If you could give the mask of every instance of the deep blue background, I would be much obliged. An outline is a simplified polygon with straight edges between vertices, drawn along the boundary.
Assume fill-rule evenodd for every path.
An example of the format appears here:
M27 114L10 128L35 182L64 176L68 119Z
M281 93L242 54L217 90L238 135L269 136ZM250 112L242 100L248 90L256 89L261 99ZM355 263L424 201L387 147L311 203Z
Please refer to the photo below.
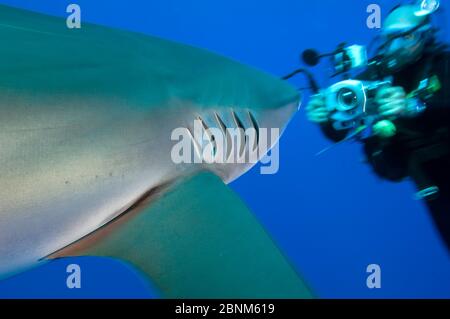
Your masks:
M375 298L384 297L450 297L450 258L436 234L423 204L412 199L414 188L410 182L395 184L379 180L362 161L362 153L358 144L344 144L319 157L314 155L329 143L321 135L317 127L307 122L304 112L299 112L290 124L281 141L280 149L281 155L280 172L275 175L260 175L257 167L231 185L249 205L280 246L284 250L319 296L340 298L353 297ZM225 1L193 0L189 1L177 0L123 1L80 0L75 2L82 6L82 20L147 33L209 49L278 75L286 73L298 64L298 52L311 46L327 52L342 41L367 44L379 31L366 28L366 5L375 2L381 5L384 17L396 1L336 0L309 1L303 0L229 0ZM109 259L84 258L55 261L0 283L0 297L150 297L159 295L154 289L145 285L136 272L123 264ZM3 3L63 16L70 1L50 0L0 0ZM70 290L65 287L66 265L73 262L80 263L83 273L82 290ZM382 289L371 290L366 287L366 266L373 263L380 264L382 271ZM326 64L314 70L322 84L326 84ZM444 31L448 29L444 22L446 18L441 15L437 19Z

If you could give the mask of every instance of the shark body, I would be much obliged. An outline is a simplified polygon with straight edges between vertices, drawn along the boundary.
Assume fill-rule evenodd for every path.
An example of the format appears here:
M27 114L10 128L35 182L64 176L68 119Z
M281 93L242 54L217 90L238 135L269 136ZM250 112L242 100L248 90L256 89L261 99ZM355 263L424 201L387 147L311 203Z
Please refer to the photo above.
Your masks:
M289 85L264 73L203 50L140 34L87 24L78 30L68 30L63 19L12 8L0 6L0 35L4 44L0 52L0 277L5 277L31 267L44 258L101 229L133 207L145 194L206 170L218 176L226 183L238 177L250 168L253 164L174 164L170 157L172 146L171 133L175 128L192 126L194 119L201 117L208 127L254 126L283 129L299 105L299 94Z

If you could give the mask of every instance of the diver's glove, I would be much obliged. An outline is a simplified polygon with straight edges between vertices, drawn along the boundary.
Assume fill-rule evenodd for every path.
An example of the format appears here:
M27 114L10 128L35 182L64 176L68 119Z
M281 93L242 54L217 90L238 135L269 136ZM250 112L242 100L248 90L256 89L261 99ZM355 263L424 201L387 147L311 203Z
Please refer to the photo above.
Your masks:
M378 112L380 116L393 120L405 114L408 108L408 104L405 91L402 87L383 87L378 90L375 98L375 102L378 106Z
M416 116L421 113L425 110L426 106L420 99L413 97L408 97L402 87L383 87L378 91L374 101L378 104L378 111L381 116L391 120L394 120L399 117L412 117Z
M311 96L311 98L307 106L306 107L307 116L310 121L316 123L321 124L325 123L329 121L330 112L327 108L326 105L326 101L325 97L322 93L318 93L318 94Z

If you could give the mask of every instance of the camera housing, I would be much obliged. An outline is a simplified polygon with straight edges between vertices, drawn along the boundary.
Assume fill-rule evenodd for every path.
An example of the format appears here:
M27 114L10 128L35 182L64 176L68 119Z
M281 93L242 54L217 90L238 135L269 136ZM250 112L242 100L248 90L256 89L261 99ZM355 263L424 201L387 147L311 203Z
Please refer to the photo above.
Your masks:
M326 104L327 108L331 113L331 118L333 121L333 127L337 130L342 130L356 128L367 123L369 118L373 118L377 114L377 110L374 99L378 90L382 87L391 85L391 81L378 81L374 82L349 79L335 83L326 90Z

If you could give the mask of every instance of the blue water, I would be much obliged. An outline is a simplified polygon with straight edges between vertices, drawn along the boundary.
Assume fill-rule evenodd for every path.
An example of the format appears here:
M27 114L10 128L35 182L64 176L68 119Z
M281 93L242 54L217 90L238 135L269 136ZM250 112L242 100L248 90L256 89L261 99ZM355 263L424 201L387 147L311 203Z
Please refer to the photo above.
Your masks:
M315 154L330 143L322 137L318 128L306 121L304 112L299 112L290 124L280 142L280 171L275 175L260 175L257 167L231 185L242 197L320 297L337 298L386 298L450 297L450 256L440 241L422 203L412 200L414 188L410 182L395 184L381 180L372 174L369 167L361 162L362 153L359 145L350 143L338 147L318 158ZM82 20L147 33L209 49L277 75L285 74L298 64L298 53L309 46L328 52L341 42L367 44L379 31L366 28L366 6L374 1L360 0L344 1L264 0L190 1L174 0L128 1L73 0L82 7ZM157 297L159 292L144 283L139 274L126 265L110 259L92 258L76 258L49 263L0 283L0 297L56 297L67 298L90 297ZM2 3L63 16L69 1L51 0L1 0ZM81 289L66 289L66 266L71 263L81 264L83 271L83 284ZM373 263L382 266L382 289L368 289L366 285L366 266ZM314 70L322 85L326 84L326 63ZM376 0L385 15L396 2ZM437 18L448 41L450 33L443 17Z

